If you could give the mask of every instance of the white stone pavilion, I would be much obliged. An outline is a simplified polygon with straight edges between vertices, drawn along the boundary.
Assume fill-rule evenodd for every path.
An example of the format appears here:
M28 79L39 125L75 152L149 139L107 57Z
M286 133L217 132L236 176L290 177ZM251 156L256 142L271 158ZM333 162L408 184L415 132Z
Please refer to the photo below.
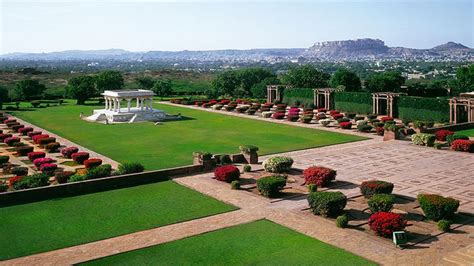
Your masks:
M110 123L129 123L145 121L159 121L179 118L179 117L166 114L163 110L153 109L153 96L155 95L151 90L119 90L115 91L111 90L107 90L102 93L105 101L105 109L97 109L93 111L93 115L85 118L87 121ZM124 100L126 103L126 107L121 107Z

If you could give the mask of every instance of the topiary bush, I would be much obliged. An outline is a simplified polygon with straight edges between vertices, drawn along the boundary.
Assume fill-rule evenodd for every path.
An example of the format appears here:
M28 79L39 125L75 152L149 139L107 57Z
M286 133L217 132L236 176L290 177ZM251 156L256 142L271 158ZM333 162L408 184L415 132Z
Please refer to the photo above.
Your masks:
M73 171L62 171L64 172L59 172L55 174L55 178L58 183L60 184L67 183L69 178L76 173L72 172Z
M286 185L287 179L286 181L286 177L282 176L266 176L268 177L263 177L257 180L257 188L261 195L271 198L276 197Z
M51 158L38 158L33 161L33 164L38 168L43 164L48 163L52 163L53 161L53 159Z
M273 173L281 173L289 171L294 161L291 157L277 156L275 157L271 157L263 161L262 166L264 167L265 171Z
M352 127L352 123L350 122L340 122L339 124L342 129L351 129Z
M20 128L18 131L18 133L19 133L25 136L30 132L33 132L33 128L31 127L22 127L24 128Z
M217 167L214 172L214 179L221 181L227 182L229 183L235 180L239 180L240 176L240 172L238 168L232 165L224 165L226 166Z
M446 232L450 231L452 223L450 220L442 219L438 221L437 226L440 231Z
M305 184L312 184L316 185L320 187L324 187L328 185L331 181L335 180L337 173L335 170L329 168L323 167L318 167L314 166L308 168L303 171L303 175L305 180Z
M470 153L474 152L474 141L468 140L456 139L458 140L454 140L451 144L451 149L455 151L457 151L470 152Z
M361 124L357 126L357 130L361 132L371 132L373 127L371 125L365 124Z
M56 142L56 138L52 137L47 137L49 138L42 138L38 139L37 143L38 145L46 147L47 144Z
M378 212L371 215L368 221L368 223L372 231L373 231L378 235L384 237L392 237L392 233L395 231L400 231L404 229L406 225L406 221L405 221L400 214L393 213L389 212Z
M98 158L90 158L92 159L88 159L84 161L84 166L87 168L85 169L89 169L95 167L96 167L102 164L102 160Z
M16 147L16 151L19 156L27 156L28 153L33 152L34 148L35 147L24 145L26 146L22 146Z
M16 176L26 176L28 173L28 168L26 167L16 166L18 167L14 167L11 171L12 174Z
M347 201L346 196L341 192L331 192L326 191L322 192L309 193L308 197L308 202L310 207L315 215L320 215L324 216L333 217L337 216L345 208Z
M40 134L32 136L32 139L35 144L39 144L39 140L43 138L49 138L49 135L47 134Z
M120 164L118 167L118 173L121 174L129 174L143 172L145 168L144 167L141 163L137 162L127 162Z
M36 152L29 152L27 155L29 160L33 162L36 159L40 158L44 158L46 155L46 153L44 152L38 151Z
M53 153L51 152L56 152L60 147L60 143L56 142L52 142L47 144L46 143L45 149L49 151L47 152Z
M427 146L433 146L436 139L436 137L434 134L420 133L416 133L416 134L411 135L412 143L416 145Z
M88 169L88 170L85 176L86 176L86 179L93 179L106 177L110 176L112 172L112 168L110 164L103 164L105 165L101 165Z
M90 157L89 153L85 152L77 152L70 155L73 160L74 161L79 164L84 164L82 163Z
M236 190L240 189L240 187L241 185L239 180L233 180L231 183L231 189Z
M3 133L5 134L0 134L0 141L3 142L4 142L5 139L13 136L11 135L13 134L6 133L8 134Z
M394 186L393 183L388 182L379 180L371 180L369 181L365 181L361 183L360 188L361 193L364 197L369 198L373 196L375 194L391 194L393 190Z
M346 228L348 225L349 220L347 216L344 214L345 215L341 215L336 218L336 226L339 228Z
M418 194L417 199L423 212L426 217L431 220L438 221L442 219L448 219L452 217L457 210L460 202L458 200L448 197L444 197L439 195L433 194Z
M0 165L2 165L8 163L9 159L9 156L1 155L0 156Z
M464 140L469 140L469 137L465 135L459 134L452 134L454 135L450 135L446 136L446 138L447 144L451 146L452 142L455 140L461 139Z
M368 201L368 205L370 210L372 213L381 212L389 212L392 208L395 201L395 197L393 195L389 194L374 194Z
M232 162L232 161L231 157L227 154L223 154L219 156L219 160L221 164L225 165L226 164L231 164Z
M249 164L245 165L244 164L243 171L246 172L251 172L252 170L252 169L251 165L247 165Z
M455 132L448 130L447 130L441 129L443 130L439 130L435 132L436 140L441 141L446 141L447 136L455 134L453 133Z
M68 158L72 158L71 157L73 153L76 153L80 150L76 147L70 146L72 147L68 147L61 149L61 153L64 157Z
M9 146L14 146L15 143L20 142L20 139L17 137L8 137L4 139L3 142Z

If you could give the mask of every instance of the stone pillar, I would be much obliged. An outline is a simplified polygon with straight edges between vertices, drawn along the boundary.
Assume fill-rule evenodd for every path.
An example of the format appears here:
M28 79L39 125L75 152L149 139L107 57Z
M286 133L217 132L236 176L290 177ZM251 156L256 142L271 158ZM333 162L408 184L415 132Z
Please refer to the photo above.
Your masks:
M376 107L376 103L375 96L373 93L372 97L373 95L373 112L375 115L376 111L375 113Z
M453 123L452 118L452 112L453 114L452 109L452 101L450 98L449 103L450 114L449 117L449 123L451 124Z
M119 97L117 100L117 112L120 113L120 110L121 100Z
M131 104L131 100L129 97L127 100L127 111L130 112Z
M143 104L144 99L140 99L140 108L142 112L143 110L144 105L143 107L144 102Z
M457 124L457 104L455 100L454 105L454 124Z
M104 97L105 103L105 110L109 109L108 108L108 102L106 97Z
M136 101L136 108L139 108L139 99L137 96Z

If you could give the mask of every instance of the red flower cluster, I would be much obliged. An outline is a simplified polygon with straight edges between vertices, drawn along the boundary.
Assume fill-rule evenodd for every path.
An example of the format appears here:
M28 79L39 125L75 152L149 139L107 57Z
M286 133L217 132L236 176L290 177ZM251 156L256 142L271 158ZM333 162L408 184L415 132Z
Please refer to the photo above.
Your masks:
M61 153L64 157L69 158L71 158L71 155L74 153L76 153L80 150L76 147L73 146L69 147L68 147L61 149Z
M439 130L435 132L436 138L439 141L446 141L446 137L450 135L453 135L454 133L454 132L449 130L445 130L441 129L443 130Z
M230 183L231 181L238 180L240 176L240 172L238 168L232 165L225 165L227 166L222 166L215 169L214 173L215 177L214 178L220 181L224 181Z
M317 111L318 112L326 113L327 111L327 109L323 108L318 108Z
M376 127L375 130L376 128L376 133L377 135L382 136L384 135L384 131L385 131L384 127Z
M53 159L49 158L38 158L34 160L33 163L36 167L40 167L43 164L49 164L53 162Z
M13 144L13 143L20 142L20 139L17 137L8 137L4 139L3 138L3 142L10 146L14 145Z
M352 127L352 123L350 122L343 122L339 123L339 126L343 129L351 129Z
M85 152L76 152L71 155L71 157L75 162L79 164L83 164L84 161L88 159L89 159L89 153Z
M458 139L459 140L454 140L451 145L451 149L457 151L471 152L470 153L474 152L474 141Z
M39 140L43 138L49 138L49 135L47 134L40 134L32 136L32 139L35 144L39 144Z
M88 159L83 162L86 168L89 169L95 167L96 167L102 164L102 160L97 158L90 158L92 159Z
M36 159L40 158L44 158L46 154L44 153L46 152L42 152L41 151L37 152L29 152L27 155L29 160L33 162Z
M277 112L273 114L272 117L274 119L283 119L285 115L285 113L281 112Z
M331 115L335 120L339 119L344 117L343 114L340 114L339 113Z
M330 181L335 180L336 174L337 174L335 170L329 168L323 167L309 167L303 171L303 175L305 179L305 185L314 184L320 187L324 187L328 185Z
M40 135L43 133L40 131L31 131L33 132L29 132L28 131L27 136L31 138L36 135Z
M340 114L340 111L334 110L330 110L329 113L332 117L333 116L337 114Z
M226 99L222 99L220 102L220 104L225 105L230 103L230 100Z
M40 171L46 172L50 172L55 170L57 169L57 165L56 164L48 163L43 163L45 164L41 164L40 169Z
M371 215L368 221L368 223L372 231L374 231L377 235L385 237L391 237L394 231L399 231L404 229L406 225L406 221L402 217L400 214L389 212L378 212Z
M24 177L22 176L14 176L16 177L12 177L8 179L8 184L10 188L12 188L14 184L15 183L19 181Z
M31 127L22 127L24 128L20 128L18 131L18 133L21 133L23 135L27 135L28 132L32 132L33 130L33 128Z
M385 116L380 119L382 121L380 122L394 121L394 118L389 116Z
M0 141L2 142L7 138L12 137L12 134L0 134Z

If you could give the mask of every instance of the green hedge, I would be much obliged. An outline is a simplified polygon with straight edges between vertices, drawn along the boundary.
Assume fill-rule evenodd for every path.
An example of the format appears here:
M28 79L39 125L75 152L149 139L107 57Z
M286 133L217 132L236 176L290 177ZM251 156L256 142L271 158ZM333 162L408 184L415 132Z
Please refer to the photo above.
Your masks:
M282 102L291 105L296 101L299 101L307 107L314 103L314 94L313 89L309 88L292 88L290 89L285 89L283 93L283 97Z
M334 95L335 109L340 111L347 112L362 114L368 114L372 113L372 106L373 102L372 98L372 94L367 92L335 92Z
M428 121L443 122L449 122L449 103L448 99L444 98L428 98L424 97L404 96L400 96L398 103L398 117L402 119L413 120L411 121L418 120Z

